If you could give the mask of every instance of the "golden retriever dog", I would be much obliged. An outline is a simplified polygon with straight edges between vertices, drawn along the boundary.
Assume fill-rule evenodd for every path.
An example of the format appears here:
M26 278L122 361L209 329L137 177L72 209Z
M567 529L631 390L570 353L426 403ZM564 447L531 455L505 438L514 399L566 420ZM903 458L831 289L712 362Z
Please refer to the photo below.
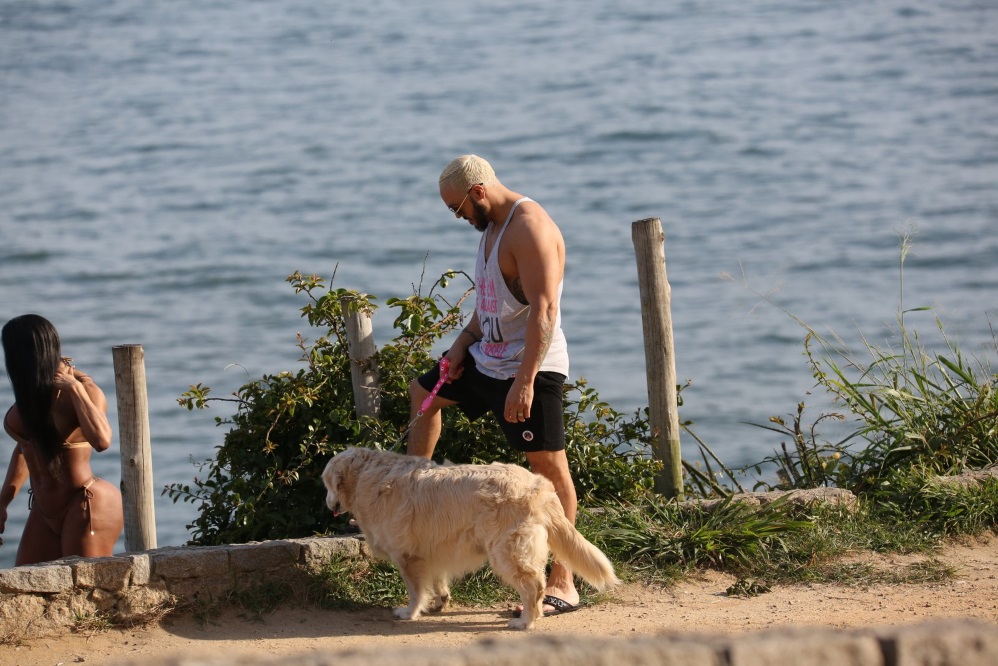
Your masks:
M488 465L438 465L423 458L353 446L331 458L321 476L327 490L326 503L331 512L351 512L376 557L390 560L400 571L410 599L409 606L394 609L395 617L415 620L425 611L441 611L450 599L450 580L478 569L488 560L496 574L519 592L524 610L508 626L528 630L542 614L546 562L550 551L598 590L620 583L607 557L577 531L566 517L551 481L517 465L495 463Z

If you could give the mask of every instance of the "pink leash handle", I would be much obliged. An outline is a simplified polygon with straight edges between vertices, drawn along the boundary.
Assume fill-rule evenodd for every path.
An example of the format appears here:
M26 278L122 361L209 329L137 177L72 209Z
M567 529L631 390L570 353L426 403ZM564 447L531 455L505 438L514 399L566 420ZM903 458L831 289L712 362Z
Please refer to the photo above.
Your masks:
M436 384L428 396L424 400L416 416L421 416L429 407L441 387L447 380L449 372L450 362L447 357L442 357L439 362L440 370L440 375Z

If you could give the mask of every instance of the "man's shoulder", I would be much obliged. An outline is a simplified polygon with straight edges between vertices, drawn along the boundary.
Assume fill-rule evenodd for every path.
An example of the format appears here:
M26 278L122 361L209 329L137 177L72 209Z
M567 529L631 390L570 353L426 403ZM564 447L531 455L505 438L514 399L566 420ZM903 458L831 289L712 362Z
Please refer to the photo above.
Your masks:
M542 205L533 200L522 201L515 211L511 222L514 221L520 226L538 231L551 230L558 231L558 226L550 215Z

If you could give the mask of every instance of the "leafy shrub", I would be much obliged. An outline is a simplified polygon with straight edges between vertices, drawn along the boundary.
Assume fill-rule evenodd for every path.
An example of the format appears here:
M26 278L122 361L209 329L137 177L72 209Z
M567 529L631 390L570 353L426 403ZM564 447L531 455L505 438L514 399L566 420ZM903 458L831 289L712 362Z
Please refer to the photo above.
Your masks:
M453 283L464 273L448 272L433 285L429 294L387 299L384 304L399 311L393 325L397 337L377 351L373 359L380 378L380 418L358 417L355 412L345 314L375 311L375 297L354 291L326 289L322 278L295 273L288 278L295 292L309 299L300 312L320 335L312 343L299 335L302 369L265 376L242 386L231 398L210 398L210 386L194 385L177 401L189 409L204 408L214 401L235 402L237 412L229 418L216 417L216 425L229 427L214 459L203 461L193 483L172 483L163 491L174 500L198 504L199 514L191 526L194 544L211 545L324 534L343 526L325 509L321 472L330 457L348 446L359 445L385 449L403 446L409 420L408 382L437 362L431 355L432 346L463 323L462 305L472 290ZM582 379L565 387L565 421L570 465L581 502L630 501L648 492L661 465L650 457L648 421L638 413L628 419L608 406ZM458 463L518 462L491 416L470 423L458 409L443 410L444 429L435 451L435 458Z

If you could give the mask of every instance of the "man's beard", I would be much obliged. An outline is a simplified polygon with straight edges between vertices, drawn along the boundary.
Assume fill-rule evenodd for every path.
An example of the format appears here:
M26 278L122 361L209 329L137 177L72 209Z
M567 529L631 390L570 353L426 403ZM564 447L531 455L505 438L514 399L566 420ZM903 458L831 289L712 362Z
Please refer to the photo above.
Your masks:
M485 232L490 223L485 209L479 202L471 201L474 212L471 221L474 227L481 232Z

